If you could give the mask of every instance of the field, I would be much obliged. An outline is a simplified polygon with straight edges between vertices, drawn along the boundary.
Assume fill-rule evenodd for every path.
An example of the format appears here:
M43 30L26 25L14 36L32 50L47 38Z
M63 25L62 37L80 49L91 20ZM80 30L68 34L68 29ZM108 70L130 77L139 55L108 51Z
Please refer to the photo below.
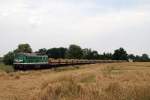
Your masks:
M72 66L68 67L51 69L47 70L43 70L20 72L11 72L0 71L0 100L150 100L150 63L112 63L114 64L108 63L110 64L97 64L77 66L72 67ZM4 68L4 65L0 65L1 67L0 68Z

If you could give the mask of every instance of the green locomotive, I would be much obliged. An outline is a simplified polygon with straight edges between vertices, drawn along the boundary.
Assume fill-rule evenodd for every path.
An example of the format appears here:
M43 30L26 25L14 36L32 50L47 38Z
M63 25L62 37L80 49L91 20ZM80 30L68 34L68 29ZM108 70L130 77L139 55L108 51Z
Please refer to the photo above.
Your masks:
M48 56L46 55L41 55L34 53L17 53L19 54L15 54L14 64L47 64L48 62Z

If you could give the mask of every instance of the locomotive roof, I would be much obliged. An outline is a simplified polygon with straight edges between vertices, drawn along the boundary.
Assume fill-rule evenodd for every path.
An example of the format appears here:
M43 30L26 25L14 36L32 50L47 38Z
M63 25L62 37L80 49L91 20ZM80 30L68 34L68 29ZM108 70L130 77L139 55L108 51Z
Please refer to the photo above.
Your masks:
M18 53L18 55L22 55L29 56L48 56L46 55L42 55L38 53Z

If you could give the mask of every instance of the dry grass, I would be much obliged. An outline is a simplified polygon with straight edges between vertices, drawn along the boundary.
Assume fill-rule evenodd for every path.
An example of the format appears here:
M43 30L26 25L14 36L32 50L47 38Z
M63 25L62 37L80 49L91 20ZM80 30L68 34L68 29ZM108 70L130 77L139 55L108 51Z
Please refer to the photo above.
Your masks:
M0 90L1 94L0 95L0 99L5 100L150 100L150 63L116 63L114 64L105 64L85 65L80 67L82 68L60 68L52 70L34 71L11 73L7 75L4 76L8 78L3 78L3 76L0 77L0 81L4 81L0 83Z
M3 63L0 63L0 69L1 71L5 71L5 72L9 73L14 71L13 67L8 65L4 65Z

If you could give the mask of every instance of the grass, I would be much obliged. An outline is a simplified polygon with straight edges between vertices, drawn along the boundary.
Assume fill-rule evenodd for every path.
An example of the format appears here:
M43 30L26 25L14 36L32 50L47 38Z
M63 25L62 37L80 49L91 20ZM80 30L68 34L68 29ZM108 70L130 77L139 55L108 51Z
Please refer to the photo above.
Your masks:
M68 71L73 70L81 69L78 65L73 65L75 66L62 67L58 67L52 69L56 72Z
M13 72L14 71L13 67L8 65L3 65L5 64L0 63L0 70L3 71L8 72L6 73Z
M150 87L149 83L143 84L126 83L115 80L108 81L104 81L97 79L97 81L92 84L91 85L91 81L90 84L89 81L85 81L85 82L89 82L85 84L79 83L82 82L78 80L77 82L74 77L70 77L72 78L69 78L64 81L54 83L50 84L52 83L47 84L47 87L41 91L38 95L38 96L33 97L33 100L150 100ZM91 80L90 78L89 80Z
M103 72L98 74L96 69L95 73L91 71L90 73L75 75L74 77L73 75L69 76L58 79L56 79L60 81L51 82L47 83L47 87L46 85L45 88L39 92L38 96L33 97L33 100L150 100L150 84L149 86L150 78L150 70L145 72L141 71L134 70L136 72L131 72L114 74L114 71L123 71L123 70L120 66L108 65L110 66L106 66L100 70Z
M5 76L7 78L0 77L0 90L1 94L0 95L0 99L5 100L11 100L12 98L16 98L13 100L150 100L150 67L150 63L116 63L112 64L102 64L84 65L80 66L82 67L77 66L77 68L68 67L64 67L55 69L38 71L31 71L23 72L9 73L8 78ZM7 99L8 94L11 95L11 99ZM1 90L6 90L4 91Z

